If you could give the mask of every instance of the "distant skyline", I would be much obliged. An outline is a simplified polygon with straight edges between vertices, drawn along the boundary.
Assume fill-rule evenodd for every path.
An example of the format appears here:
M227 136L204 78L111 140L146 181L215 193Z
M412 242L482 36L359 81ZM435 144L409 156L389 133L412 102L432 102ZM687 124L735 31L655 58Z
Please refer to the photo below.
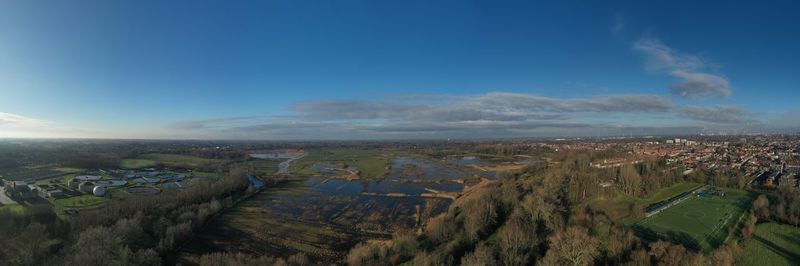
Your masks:
M795 14L800 6L796 1L743 2L721 1L560 1L556 3L477 1L112 1L33 1L0 1L0 138L254 139L267 140L322 139L399 139L556 137L717 133L800 132L800 17Z

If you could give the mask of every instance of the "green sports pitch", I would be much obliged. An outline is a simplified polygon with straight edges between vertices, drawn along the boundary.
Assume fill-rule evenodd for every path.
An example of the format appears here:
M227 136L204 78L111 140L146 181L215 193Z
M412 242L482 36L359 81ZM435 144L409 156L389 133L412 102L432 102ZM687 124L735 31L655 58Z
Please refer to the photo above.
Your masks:
M731 189L716 189L724 192L725 196L713 195L701 196L693 195L688 199L657 214L639 221L635 226L643 233L653 238L658 238L680 243L692 249L703 251L711 251L724 243L729 233L739 221L740 217L749 209L754 196L746 191Z

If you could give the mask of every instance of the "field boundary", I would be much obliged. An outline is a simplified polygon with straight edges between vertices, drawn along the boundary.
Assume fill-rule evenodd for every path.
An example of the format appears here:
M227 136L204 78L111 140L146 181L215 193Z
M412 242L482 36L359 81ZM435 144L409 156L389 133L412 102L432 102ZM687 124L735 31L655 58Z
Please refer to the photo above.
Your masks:
M679 204L694 195L699 191L705 188L707 186L701 186L691 191L684 192L678 195L664 201L652 204L645 209L646 213L645 214L645 218L648 218L661 212L671 207Z

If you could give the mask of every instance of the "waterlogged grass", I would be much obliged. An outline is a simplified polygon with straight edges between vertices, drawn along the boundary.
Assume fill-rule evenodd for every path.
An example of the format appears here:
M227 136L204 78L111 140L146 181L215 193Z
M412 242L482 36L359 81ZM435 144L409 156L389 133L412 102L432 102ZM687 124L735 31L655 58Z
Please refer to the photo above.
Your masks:
M378 150L344 149L327 149L323 150L312 150L303 158L294 162L292 166L292 172L303 175L312 175L316 174L313 168L314 164L319 163L335 163L340 162L349 165L355 166L360 172L360 177L367 179L379 179L386 175L390 161L395 156L390 152L386 152Z
M774 223L763 223L756 226L756 230L753 236L744 243L744 248L737 261L738 265L750 266L767 265L797 265L800 261L800 227L785 225Z
M274 211L264 208L264 202L275 200L282 197L301 195L307 188L302 185L302 179L294 179L271 188L227 210L220 216L212 221L183 252L181 256L183 260L190 261L201 255L213 250L220 250L243 251L270 254L291 254L302 252L314 258L332 262L344 255L351 246L364 239L348 231L328 224L312 221L295 219L290 217L285 213Z
M261 175L272 175L277 172L279 168L280 160L266 159L250 159L247 164L251 165L254 169L255 173Z

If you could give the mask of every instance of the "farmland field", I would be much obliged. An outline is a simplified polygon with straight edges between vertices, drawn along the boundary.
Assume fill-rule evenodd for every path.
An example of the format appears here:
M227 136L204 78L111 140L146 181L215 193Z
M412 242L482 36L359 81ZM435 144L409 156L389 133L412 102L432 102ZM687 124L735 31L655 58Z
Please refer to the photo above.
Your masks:
M270 159L259 159L251 158L248 162L249 165L252 166L256 174L263 175L271 175L277 173L281 162L280 160Z
M725 192L725 196L718 196L706 197L694 196L651 217L644 219L637 223L636 227L652 237L665 238L674 242L678 242L692 249L707 251L711 250L723 244L731 228L745 212L749 208L753 195L741 190L720 189Z
M174 166L180 166L199 167L210 164L219 163L221 160L201 158L194 156L174 154L155 154L146 154L139 156L136 158L123 159L121 163L121 168L132 169L150 167L154 166L159 163L162 164Z
M316 163L340 162L351 166L355 166L360 173L360 178L371 179L378 179L383 177L387 172L389 162L393 156L391 153L387 153L376 150L344 149L328 149L326 150L315 150L311 151L305 157L294 162L292 168L293 173L304 175L313 175L317 173L313 168Z
M15 181L34 179L41 179L43 178L57 176L64 173L58 169L54 169L50 167L34 167L26 168L22 168L4 169L0 169L0 175L3 179Z
M757 225L754 235L744 243L744 248L737 261L739 265L795 265L800 259L800 228L789 225L785 225L774 223L765 223Z
M123 159L121 163L121 168L129 169L133 169L144 168L153 166L157 163L156 162L152 160L142 159Z

